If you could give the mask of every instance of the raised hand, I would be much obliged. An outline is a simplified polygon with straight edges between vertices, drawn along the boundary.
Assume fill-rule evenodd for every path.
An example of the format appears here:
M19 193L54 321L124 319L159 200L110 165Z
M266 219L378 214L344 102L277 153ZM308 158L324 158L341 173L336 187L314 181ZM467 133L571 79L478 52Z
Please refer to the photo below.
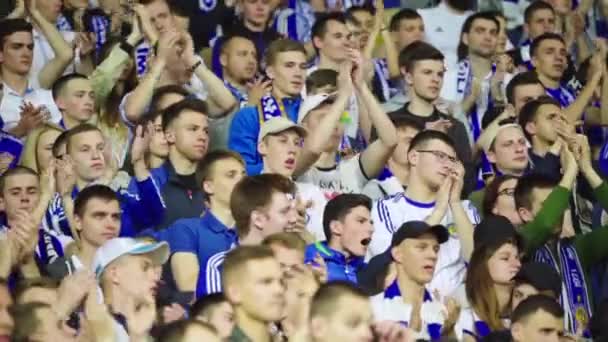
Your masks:
M92 288L96 287L96 280L94 274L88 270L82 270L64 277L57 291L57 300L55 306L55 311L61 316L66 317L76 310L83 302Z
M159 40L159 32L155 28L152 23L147 10L142 4L136 4L132 7L135 14L136 19L133 21L138 21L139 30L143 31L143 36L147 39L149 43L154 44Z
M56 180L57 192L62 196L70 196L76 184L76 176L72 160L70 156L66 155L63 159L56 160Z
M248 98L248 103L252 105L257 105L260 101L263 96L271 92L272 88L272 80L265 80L261 77L247 83L246 88L247 86Z
M84 32L78 32L74 41L74 46L78 48L81 56L82 57L88 56L90 54L95 50L96 46L96 38L94 33Z
M199 60L201 58L197 56L194 50L194 45L192 37L189 33L184 31L180 33L179 42L183 45L183 49L182 58L186 64L187 67L189 68L193 67Z
M145 129L141 124L137 126L134 138L131 149L131 160L133 164L144 160L146 152L149 150L150 139L151 133L149 132L154 130L154 126L150 123Z
M115 341L114 328L115 321L110 314L106 305L104 304L97 287L94 283L88 287L84 307L84 311L86 319L86 324L84 325L84 329L88 334L84 335L92 335L91 340L100 342L111 341Z
M155 322L156 314L156 306L153 298L146 302L138 304L137 305L132 297L128 297L127 302L127 312L124 313L127 320L128 332L130 337L142 337L147 335Z
M350 60L345 62L340 66L338 76L337 83L338 91L340 95L350 97L353 93L353 88L352 71L353 65Z
M27 101L21 105L20 110L20 119L15 128L15 135L20 137L28 134L34 129L46 122L50 119L50 112L44 107L39 106L37 107Z
M394 321L381 321L373 324L372 328L374 333L376 337L376 341L385 342L412 342L416 341L416 335L413 329L406 327L398 322Z
M10 231L14 231L18 249L17 257L19 262L23 262L34 256L37 244L38 246L39 230L39 224L27 211L20 211L16 213L16 219Z
M464 184L464 178L465 170L463 165L459 160L455 165L450 176L452 179L452 186L450 190L450 195L449 200L450 204L460 203L461 199L462 191Z
M180 38L179 32L173 31L169 31L160 35L156 57L164 61L166 61L170 54L176 54L176 50L177 44Z
M447 134L448 130L452 127L453 124L451 120L446 119L438 119L438 120L431 122L427 122L425 125L425 129L428 130L433 130L442 132Z

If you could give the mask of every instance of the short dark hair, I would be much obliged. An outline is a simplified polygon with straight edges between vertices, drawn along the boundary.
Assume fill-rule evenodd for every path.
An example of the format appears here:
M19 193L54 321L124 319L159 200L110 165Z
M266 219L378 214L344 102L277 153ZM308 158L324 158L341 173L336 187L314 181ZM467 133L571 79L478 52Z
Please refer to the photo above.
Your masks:
M547 175L539 173L531 173L520 178L514 192L514 198L516 206L516 209L523 208L530 210L532 207L532 190L541 188L545 189L557 187L558 181Z
M557 40L561 42L565 45L565 41L561 35L555 33L549 32L547 32L534 39L530 45L530 55L534 57L541 43L546 40Z
M556 13L554 9L550 4L546 2L541 0L538 0L533 2L527 7L526 8L524 12L524 21L527 25L531 22L532 18L535 13L536 12L540 10L549 10L554 13Z
M412 139L408 152L413 150L417 148L422 145L424 145L428 142L434 140L438 140L448 145L456 152L455 142L446 134L442 132L434 130L425 130L420 132Z
M443 62L445 58L443 54L436 48L430 44L423 41L415 41L410 44L406 47L402 49L399 55L399 66L409 72L413 71L416 62L424 60L434 60Z
M361 289L349 282L343 281L334 281L322 285L313 296L310 307L310 318L314 318L321 315L324 318L328 318L338 307L337 302L343 297L350 296L362 299L367 299L368 297Z
M522 128L523 132L527 139L531 141L531 137L530 133L526 129L526 124L533 121L536 119L537 113L540 107L544 105L553 105L561 109L561 106L559 102L553 98L549 96L543 96L539 98L531 101L525 104L520 111L518 118L518 123Z
M415 9L404 8L392 16L390 21L389 26L390 31L395 32L400 29L401 22L405 20L409 20L422 19L422 18Z
M10 312L14 320L15 324L11 341L16 342L26 342L30 340L30 336L38 330L42 324L41 320L37 316L37 311L43 309L47 309L51 310L51 306L47 304L38 302L33 302L29 303L16 305L11 308Z
M225 289L230 284L230 280L237 274L239 275L239 281L247 281L247 279L243 279L243 269L247 263L270 258L274 260L274 253L268 246L254 245L248 246L240 246L228 252L224 260L221 277Z
M560 304L555 299L545 295L537 294L538 295L533 295L527 298L516 307L511 316L511 320L512 324L520 322L525 320L535 313L541 310L556 318L563 318L564 312Z
M109 187L104 185L99 184L95 184L87 187L80 191L76 198L74 202L74 215L81 217L84 215L86 206L90 200L95 199L100 199L106 202L114 201L119 202L116 192Z
M510 175L499 175L487 186L486 186L482 204L482 209L483 217L493 215L493 212L492 212L498 198L498 192L501 185L505 182L513 179L517 179L517 177Z
M103 134L99 128L91 124L87 123L83 123L78 125L67 131L66 139L66 143L67 147L66 149L69 154L70 146L74 137L80 134L88 132L94 132L92 131L99 132L103 137Z
M300 52L306 55L306 51L303 45L299 42L294 40L288 39L278 39L271 42L265 52L265 61L267 66L273 65L277 60L278 56L282 53L289 52Z
M56 100L62 93L65 89L69 83L69 82L73 80L80 79L88 80L88 78L84 75L77 73L69 73L71 74L64 75L62 76L53 83L52 90L52 95L54 100Z
M468 54L468 47L463 41L462 37L465 33L469 33L472 27L473 23L477 20L486 20L491 21L495 23L498 30L500 30L500 23L496 17L494 12L488 11L483 11L472 14L468 17L463 24L460 36L460 39L457 50L458 61L465 59Z
M242 39L251 42L256 50L256 53L258 53L257 48L254 43L250 38L238 33L233 33L223 38L221 42L220 51L222 53L226 53L227 48L232 41L238 39Z
M190 98L186 98L174 104L173 104L164 110L162 114L162 125L163 131L166 131L169 126L180 116L182 112L187 110L196 112L200 113L205 116L209 115L208 114L208 109L207 104L203 101L198 99Z
M38 278L24 279L18 282L16 288L14 292L16 301L20 302L21 297L31 288L41 288L55 290L59 287L60 281L56 279L48 277L36 277Z
M149 112L158 112L160 115L161 108L159 108L160 101L162 100L165 95L172 94L182 95L185 99L186 98L191 96L190 92L183 87L178 85L167 85L158 88L154 90L153 95L150 101L150 105ZM157 115L154 115L153 120L155 119Z
M209 179L211 175L211 171L214 165L218 162L223 160L232 159L237 161L243 165L245 165L245 162L241 156L241 155L231 150L215 150L206 154L202 160L198 162L196 173L195 173L197 184L202 187L203 182Z
M33 31L33 26L28 22L24 19L6 19L0 20L0 50L4 45L6 39L11 35L18 32L28 32L31 34Z
M198 320L190 319L183 320L178 320L164 325L157 331L159 332L156 341L169 342L179 342L183 341L188 331L188 329L195 326L209 330L210 332L217 333L217 331L214 327L207 323Z
M291 180L283 176L276 174L262 174L254 176L249 176L244 178L237 183L231 195L230 202L230 208L234 219L237 232L240 237L249 234L251 214L254 210L258 210L265 207L270 204L274 193L277 192L295 195L296 190L295 185Z
M520 73L514 76L511 80L506 87L506 95L508 103L514 104L515 96L515 89L520 86L527 85L531 85L538 84L542 86L542 84L538 78L538 75L533 71L525 71L527 72Z
M330 226L332 221L343 221L346 216L355 208L361 206L371 210L372 201L368 196L361 194L340 194L329 201L326 205L323 214L323 228L327 242L331 240L331 230Z
M66 145L67 143L68 138L69 130L68 130L61 132L59 136L57 137L52 146L52 154L54 158L58 158L61 157L59 153L59 150L62 145Z
M227 300L222 293L212 293L214 294L209 294L202 297L199 297L196 301L191 307L189 311L190 317L195 318L198 316L203 316L207 315L219 305L228 301Z
M32 169L28 167L18 165L5 171L0 177L0 198L3 197L4 190L5 184L6 186L6 181L9 177L19 175L31 175L37 177L38 177L38 174Z
M330 21L336 21L343 24L346 24L345 14L338 12L327 13L323 14L317 18L311 29L311 36L313 39L313 41L316 36L322 40L327 32L327 28Z
M327 86L337 87L338 72L334 70L330 69L317 69L310 74L306 79L306 88L308 93L314 93L320 88Z

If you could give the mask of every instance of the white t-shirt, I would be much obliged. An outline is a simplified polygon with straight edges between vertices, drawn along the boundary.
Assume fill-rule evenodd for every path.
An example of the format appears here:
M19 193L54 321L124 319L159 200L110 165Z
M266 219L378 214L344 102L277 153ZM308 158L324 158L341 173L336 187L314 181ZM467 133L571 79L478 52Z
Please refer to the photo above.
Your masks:
M0 104L0 113L3 123L2 130L7 131L13 129L18 123L21 117L21 111L20 107L26 102L30 102L35 106L40 106L44 105L50 113L50 122L59 123L62 117L60 112L54 101L50 90L42 89L33 86L29 84L23 96L4 83L3 86L3 95Z
M404 190L403 186L400 182L395 176L392 176L383 180L372 179L364 187L362 192L373 200L379 200L388 196L392 196L402 192Z
M299 182L315 184L325 192L327 198L333 198L336 194L347 193L361 193L364 187L369 181L362 168L360 161L360 153L355 156L346 160L342 160L334 167L330 169L322 169L315 167L310 168L309 170L298 178Z
M455 101L456 92L454 86L450 84L447 80L454 79L457 72L457 49L460 37L462 27L467 17L474 12L467 11L463 14L458 14L449 9L447 5L442 2L437 7L417 10L423 20L425 27L425 40L441 51L444 55L447 69L445 75L445 81L441 93L441 97L450 101Z
M402 193L375 202L372 208L372 217L374 224L374 230L368 250L368 259L387 250L390 246L393 233L398 230L403 223L416 220L422 221L431 214L436 202L426 203L420 203L408 198ZM433 290L438 289L442 294L450 295L463 283L466 272L466 264L461 252L461 244L454 228L454 220L449 207L441 223L450 231L450 238L441 246L433 279L429 285L429 289ZM470 202L465 200L462 204L471 223L475 226L479 221L479 216L476 209Z
M55 57L55 53L47 39L43 34L34 29L33 32L34 47L32 64L29 76L29 82L32 87L37 88L40 86L38 78L40 72L42 71L43 67ZM74 32L68 31L60 31L61 34L66 42L71 45L76 37ZM66 67L63 75L69 74L75 72L75 60Z
M326 239L323 228L323 214L325 206L330 198L326 197L324 192L316 185L310 183L296 182L297 194L303 202L312 201L312 207L308 209L306 214L307 218L307 222L306 226L308 231L314 236L317 241L325 241Z

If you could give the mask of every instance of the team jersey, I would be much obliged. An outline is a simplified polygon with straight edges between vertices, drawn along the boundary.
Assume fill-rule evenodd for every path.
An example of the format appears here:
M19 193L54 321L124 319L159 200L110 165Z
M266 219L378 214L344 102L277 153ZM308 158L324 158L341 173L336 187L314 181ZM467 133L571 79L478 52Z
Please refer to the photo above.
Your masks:
M346 193L361 193L369 180L368 176L364 172L360 159L361 153L349 159L339 161L335 167L326 169L312 167L305 173L298 178L298 181L304 183L311 183L316 185L322 189L331 199L335 194Z
M331 197L328 198L324 192L316 185L308 183L296 182L297 192L297 197L298 195L303 202L312 201L312 206L306 210L306 226L308 231L314 236L316 241L322 241L326 240L323 228L323 212L326 204Z
M435 206L435 202L427 203L421 203L408 198L404 193L402 193L377 201L372 207L372 217L374 224L374 230L368 250L368 258L382 253L390 247L392 235L403 223L415 220L425 220L432 212ZM432 290L438 289L443 294L450 295L463 283L466 272L466 264L461 252L462 247L454 226L454 219L449 208L441 222L450 231L450 238L441 246L433 279L429 285ZM462 204L472 225L476 225L480 221L477 209L466 199Z

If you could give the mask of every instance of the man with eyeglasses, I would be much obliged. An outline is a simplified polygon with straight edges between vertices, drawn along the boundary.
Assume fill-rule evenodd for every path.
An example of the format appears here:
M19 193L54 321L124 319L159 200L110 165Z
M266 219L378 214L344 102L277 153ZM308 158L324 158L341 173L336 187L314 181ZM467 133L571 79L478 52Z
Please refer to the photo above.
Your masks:
M463 185L464 167L456 155L454 142L444 133L432 130L427 130L416 135L412 141L407 155L410 168L407 187L404 192L381 200L372 208L372 218L375 226L368 252L368 257L372 257L385 251L390 246L392 235L403 223L415 220L424 221L432 225L440 224L449 228L450 238L440 249L436 268L429 289L436 290L445 295L451 295L463 282L466 269L465 264L472 252L473 242L473 226L479 222L477 210L467 201L462 201L461 196Z

